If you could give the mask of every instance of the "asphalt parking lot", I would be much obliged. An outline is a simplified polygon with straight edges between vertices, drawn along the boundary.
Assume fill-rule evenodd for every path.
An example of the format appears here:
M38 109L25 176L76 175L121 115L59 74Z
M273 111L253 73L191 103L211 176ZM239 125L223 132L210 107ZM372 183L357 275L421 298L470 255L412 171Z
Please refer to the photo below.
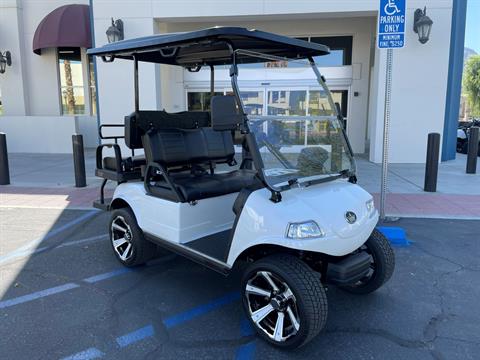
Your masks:
M106 234L108 214L95 211L0 208L0 346L2 359L191 359L271 359L296 358L337 359L478 359L480 351L480 262L480 221L402 219L394 225L403 227L413 242L409 247L396 247L397 266L395 274L387 286L370 296L353 296L332 287L328 289L329 315L326 331L306 346L293 352L279 351L257 339L244 318L239 299L238 273L226 278L180 257L166 253L146 266L130 270L123 268L114 258Z

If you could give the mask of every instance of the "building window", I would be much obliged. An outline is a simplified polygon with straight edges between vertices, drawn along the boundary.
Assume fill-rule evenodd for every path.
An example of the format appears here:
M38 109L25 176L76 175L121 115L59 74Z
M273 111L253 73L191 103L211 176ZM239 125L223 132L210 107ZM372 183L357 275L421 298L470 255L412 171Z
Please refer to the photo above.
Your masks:
M58 56L60 80L60 91L62 106L62 115L77 115L86 113L85 100L85 94L83 74L83 68L81 58L81 52L80 48L58 48Z
M89 66L88 70L89 78L89 91L90 103L91 115L96 115L97 113L97 96L96 89L95 74L94 70L95 70L93 58L91 55L89 58Z
M62 115L96 115L97 110L96 105L97 99L95 82L94 67L93 59L89 56L88 60L88 64L83 64L81 49L72 47L62 47L58 49L58 60L60 83L60 94L62 106ZM86 85L84 76L88 77ZM88 71L84 72L85 68Z
M321 56L314 57L315 63L320 67L343 66L352 65L352 58L353 36L334 36L332 37L303 37L298 39L317 43L325 45L330 48L330 54Z

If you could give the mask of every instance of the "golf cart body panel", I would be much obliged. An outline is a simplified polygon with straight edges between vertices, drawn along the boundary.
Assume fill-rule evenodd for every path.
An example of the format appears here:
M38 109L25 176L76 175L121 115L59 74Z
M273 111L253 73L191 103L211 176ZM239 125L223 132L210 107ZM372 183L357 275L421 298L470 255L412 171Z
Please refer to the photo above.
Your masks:
M119 199L125 201L137 215L138 224L145 232L158 238L180 244L184 244L213 234L232 229L235 215L230 209L239 193L233 193L199 200L193 205L187 202L176 202L147 195L143 183L124 183L116 187L113 198L113 203Z
M375 227L378 221L378 212L374 209L369 212L365 204L373 197L359 186L344 181L337 181L320 184L306 188L296 188L283 193L281 202L276 204L270 201L270 194L267 189L261 189L254 192L249 196L238 221L232 243L229 257L227 263L232 266L240 254L252 247L264 244L277 245L296 250L311 251L334 256L344 256L356 250L364 243ZM301 223L309 220L315 221L324 232L324 236L310 239L290 239L286 237L287 228L290 223ZM349 225L344 216L349 211L353 211L357 216L355 223ZM339 202L338 198L345 199Z

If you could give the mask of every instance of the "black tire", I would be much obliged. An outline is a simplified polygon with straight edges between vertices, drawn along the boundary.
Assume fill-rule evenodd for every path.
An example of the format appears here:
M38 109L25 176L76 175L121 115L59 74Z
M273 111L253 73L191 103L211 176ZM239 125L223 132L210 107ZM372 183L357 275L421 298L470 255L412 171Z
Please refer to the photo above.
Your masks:
M142 265L157 255L157 246L149 241L146 240L141 230L131 209L127 207L113 210L109 225L109 229L110 241L113 251L117 258L124 266L131 267ZM116 250L114 244L114 237L120 237L116 230L113 230L113 222L120 222L120 226L125 227L121 225L122 219L127 227L130 234L128 241L131 245L131 248L125 258L121 257L119 251ZM122 247L125 249L127 245Z
M306 344L313 338L325 327L328 313L328 305L326 293L320 279L320 275L299 259L293 256L285 254L275 254L254 262L248 266L243 275L241 283L243 305L247 317L260 336L268 342L278 347L290 349L297 348ZM282 335L290 336L284 340L278 341L268 336L262 328L253 321L250 302L246 288L250 281L258 276L259 272L266 272L272 276L277 284L285 283L293 294L286 304L290 309L277 310L273 311L263 320L259 321L259 325L266 321L278 323L278 313L283 312L286 324L290 324L291 335L287 335L282 331ZM295 308L295 314L298 319L299 328L293 333L294 325L288 312ZM263 297L262 304L257 307L263 307L263 303L270 305L275 293L271 285L272 295ZM285 287L280 287L276 295L285 293Z
M341 286L341 288L351 293L358 294L368 294L373 292L379 288L389 280L394 272L395 264L395 258L393 250L387 238L379 231L376 228L362 248L372 256L372 273L364 279L353 285Z
M457 142L456 149L458 153L466 154L467 152L468 144L466 140L462 139L457 139Z

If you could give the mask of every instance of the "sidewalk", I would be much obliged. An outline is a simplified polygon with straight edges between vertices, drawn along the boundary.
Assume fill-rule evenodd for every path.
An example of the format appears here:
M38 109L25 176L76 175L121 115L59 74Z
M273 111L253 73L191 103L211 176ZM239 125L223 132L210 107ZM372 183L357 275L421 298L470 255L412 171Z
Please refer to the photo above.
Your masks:
M480 173L473 175L465 174L466 155L457 154L457 160L440 164L439 170L438 189L437 193L427 193L423 191L424 164L390 164L389 169L388 193L386 211L389 216L413 217L480 219ZM71 155L10 154L11 185L0 187L0 207L63 208L90 209L93 201L98 198L101 179L94 177L95 160L93 151L88 151L86 155L87 188L75 188L72 159ZM373 195L378 205L381 174L381 166L369 162L361 157L357 157L357 161L359 184ZM106 197L111 196L114 185L113 182L106 192Z

